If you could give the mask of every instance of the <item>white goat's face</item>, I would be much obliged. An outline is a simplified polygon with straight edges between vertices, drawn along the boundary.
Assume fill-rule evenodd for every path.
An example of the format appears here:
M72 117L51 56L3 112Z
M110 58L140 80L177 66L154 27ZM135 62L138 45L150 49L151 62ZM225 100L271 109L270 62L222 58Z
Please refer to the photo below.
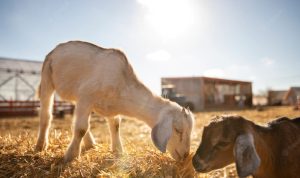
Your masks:
M181 115L176 115L173 121L173 128L172 135L168 143L167 148L173 158L178 161L182 160L188 156L190 149L190 141L194 118L193 114L189 111L185 109L183 109Z
M164 119L152 129L152 139L155 145L160 151L165 152L167 149L175 160L180 161L187 157L189 153L190 147L190 139L193 126L194 118L193 114L189 111L183 108L181 112L175 111L170 111L166 114Z

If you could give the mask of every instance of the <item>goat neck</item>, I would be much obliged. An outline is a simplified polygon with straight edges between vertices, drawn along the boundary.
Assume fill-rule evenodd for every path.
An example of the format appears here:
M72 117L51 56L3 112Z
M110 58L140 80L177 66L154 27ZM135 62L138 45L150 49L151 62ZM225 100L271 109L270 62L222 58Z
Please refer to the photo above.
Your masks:
M139 85L135 85L134 87L130 87L130 91L126 93L126 100L125 98L126 104L122 109L125 114L129 116L138 118L146 123L149 127L153 128L154 126L158 121L160 113L166 106L171 106L170 101L168 101L154 94L147 88L141 84Z

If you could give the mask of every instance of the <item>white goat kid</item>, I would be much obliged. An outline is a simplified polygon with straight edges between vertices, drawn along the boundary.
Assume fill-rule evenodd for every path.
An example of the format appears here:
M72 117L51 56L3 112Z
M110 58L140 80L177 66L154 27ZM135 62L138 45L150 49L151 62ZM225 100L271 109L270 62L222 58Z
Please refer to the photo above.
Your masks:
M139 81L135 74L124 53L115 49L106 49L86 42L72 41L59 45L46 56L43 66L39 93L41 102L40 124L38 140L36 146L36 150L40 151L47 147L48 139L48 132L50 124L54 90L62 98L76 103L75 116L75 123L72 140L64 157L65 163L80 155L81 150L80 145L83 138L86 148L94 147L95 142L91 132L89 130L89 123L90 113L94 111L102 115L107 116L111 134L112 151L122 152L122 146L119 134L119 129L120 119L113 117L119 114L135 117L147 123L152 129L151 137L155 146L164 153L168 149L174 159L181 160L188 155L190 147L190 137L193 125L194 118L192 113L184 109L175 103L155 95Z

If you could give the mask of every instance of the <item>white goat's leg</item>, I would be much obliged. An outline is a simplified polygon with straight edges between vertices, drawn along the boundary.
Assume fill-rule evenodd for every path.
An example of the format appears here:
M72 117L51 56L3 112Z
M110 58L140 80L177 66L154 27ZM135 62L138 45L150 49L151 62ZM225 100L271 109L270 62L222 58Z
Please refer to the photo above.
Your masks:
M47 148L48 142L48 136L49 128L51 124L52 116L53 94L53 89L49 89L50 87L48 89L44 87L43 90L42 92L41 90L40 103L41 103L40 112L39 132L37 142L35 149L37 151L42 151L42 150Z
M83 139L84 141L85 150L86 150L90 149L94 147L96 143L92 134L90 130L90 128L85 135Z
M81 149L80 145L83 138L87 132L89 128L89 118L90 112L89 107L79 102L77 105L75 113L75 120L74 124L75 124L73 132L73 137L71 142L66 153L65 152L64 161L67 162L68 162L72 160L80 155Z
M121 120L120 116L115 116L117 117L110 117L106 120L108 120L109 128L110 128L111 140L111 148L113 152L122 153L123 151L122 142L121 144L120 135L120 126Z

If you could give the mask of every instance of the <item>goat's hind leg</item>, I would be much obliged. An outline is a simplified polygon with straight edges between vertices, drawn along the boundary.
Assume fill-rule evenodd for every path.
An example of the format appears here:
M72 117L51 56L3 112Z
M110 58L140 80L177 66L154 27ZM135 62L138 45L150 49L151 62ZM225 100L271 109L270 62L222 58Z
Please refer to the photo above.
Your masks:
M52 111L53 101L54 91L52 87L53 86L47 86L44 82L42 86L41 84L40 102L41 106L40 109L40 113L39 132L37 142L35 149L37 151L42 151L42 150L47 148L48 142L48 136L49 128L51 124L52 116Z
M75 112L75 120L74 124L75 124L73 132L73 137L71 142L66 153L65 152L64 161L67 162L68 162L79 156L81 151L81 147L80 146L83 138L86 134L89 129L89 122L90 108L86 104L79 102L78 101Z
M84 142L84 146L85 150L88 150L95 147L96 143L94 138L90 130L91 129L89 129L83 138Z
M119 116L115 116L117 117L110 117L106 120L108 120L109 128L110 128L111 140L111 147L112 151L117 153L120 154L124 151L123 150L122 144L120 138L120 129L121 117Z

